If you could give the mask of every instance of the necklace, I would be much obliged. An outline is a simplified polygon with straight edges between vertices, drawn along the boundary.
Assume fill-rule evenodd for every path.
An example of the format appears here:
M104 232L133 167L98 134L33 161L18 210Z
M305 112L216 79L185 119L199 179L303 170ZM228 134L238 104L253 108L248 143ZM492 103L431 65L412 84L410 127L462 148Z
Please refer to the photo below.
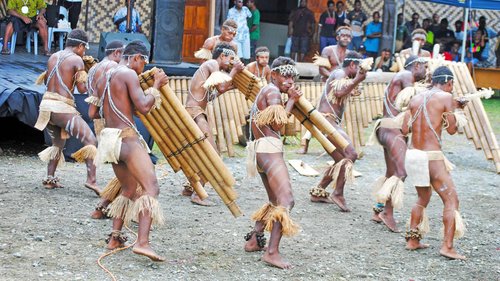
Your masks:
M21 9L21 12L24 14L28 14L29 10L28 6L27 5L29 0L23 0L23 5Z

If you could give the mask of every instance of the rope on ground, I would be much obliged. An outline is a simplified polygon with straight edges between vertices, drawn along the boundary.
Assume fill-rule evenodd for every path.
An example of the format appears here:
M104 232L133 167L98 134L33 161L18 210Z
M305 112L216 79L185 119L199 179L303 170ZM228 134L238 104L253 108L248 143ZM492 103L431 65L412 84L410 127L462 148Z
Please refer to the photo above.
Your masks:
M136 233L126 226L125 227L126 229L134 235L135 235L135 241L132 243L124 247L117 248L103 254L97 259L97 263L100 268L106 272L110 276L113 281L115 281L117 280L113 273L109 270L101 263L102 259L113 254L117 253L117 252L125 250L133 246L134 246L137 241L137 237L138 237L137 233Z

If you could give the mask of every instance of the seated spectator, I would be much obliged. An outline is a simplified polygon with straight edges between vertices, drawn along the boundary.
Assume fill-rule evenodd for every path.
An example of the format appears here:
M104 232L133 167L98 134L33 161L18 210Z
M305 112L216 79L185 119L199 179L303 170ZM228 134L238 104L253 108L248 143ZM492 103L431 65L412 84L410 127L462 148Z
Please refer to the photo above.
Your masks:
M463 28L463 21L459 20L458 19L455 23L455 30L454 34L456 39L458 40L462 40L463 38L464 33Z
M482 54L485 49L485 44L486 46L485 40L486 36L482 34L482 32L478 30L474 33L473 37L473 41L468 41L466 45L466 49L470 52L471 52L473 58L478 59L476 60L481 61L485 60Z
M377 57L374 64L373 69L375 71L390 72L390 69L392 66L391 52L390 49L386 48L382 50L381 55L382 56Z
M444 17L441 21L437 30L435 33L435 43L437 44L444 45L444 49L445 51L449 51L450 50L453 43L456 39L455 38L454 33L452 30L448 29L448 20Z
M444 51L445 60L454 61L454 62L458 62L461 60L460 47L461 46L460 42L456 41L455 40L452 44L451 48L449 52Z
M46 8L46 3L42 0L9 0L7 4L7 8L10 19L5 31L4 42L1 53L3 55L8 55L10 52L7 47L13 33L16 32L21 33L33 29L37 29L42 40L44 49L43 54L49 57L51 54L48 50L48 32L47 21L44 16Z
M360 45L358 51L358 52L362 57L364 59L368 57L366 53L366 47L364 45Z
M124 33L142 33L142 23L140 19L140 15L139 14L135 8L132 10L132 13L130 21L131 21L131 25L130 30L127 30L127 7L129 4L129 0L125 0L125 6L120 8L115 14L113 18L113 22L117 28L119 32Z

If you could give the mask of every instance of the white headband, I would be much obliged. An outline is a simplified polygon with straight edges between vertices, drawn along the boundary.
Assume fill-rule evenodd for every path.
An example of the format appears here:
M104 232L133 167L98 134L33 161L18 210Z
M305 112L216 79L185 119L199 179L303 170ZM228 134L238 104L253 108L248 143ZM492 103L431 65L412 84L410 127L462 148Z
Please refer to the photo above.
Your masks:
M227 25L223 25L221 26L227 29L231 32L238 32L236 31L238 30L233 27Z
M265 51L260 52L256 53L257 58L259 56L265 55L269 56L270 53Z
M417 33L412 36L412 40L419 39L427 40L426 39L426 35L425 35L421 33Z
M281 65L270 70L274 72L279 72L280 75L285 76L295 76L293 77L299 76L299 74L295 66L287 64L288 65Z
M354 61L357 62L355 61L359 62L363 61L363 59L353 58L345 58L344 61Z
M427 63L427 59L423 57L418 57L418 58L410 62L405 64L404 67L405 68L406 68L412 64L415 63Z
M106 51L111 51L120 50L124 50L125 48L125 46L121 46L123 47L113 48L108 48L104 50Z
M433 81L435 78L444 77L445 77L445 83L448 82L448 78L450 78L450 80L454 80L454 76L453 75L444 74L440 75L432 76Z
M77 38L67 37L67 40L70 40L78 42L85 44L86 49L89 49L89 43L85 41L78 39Z

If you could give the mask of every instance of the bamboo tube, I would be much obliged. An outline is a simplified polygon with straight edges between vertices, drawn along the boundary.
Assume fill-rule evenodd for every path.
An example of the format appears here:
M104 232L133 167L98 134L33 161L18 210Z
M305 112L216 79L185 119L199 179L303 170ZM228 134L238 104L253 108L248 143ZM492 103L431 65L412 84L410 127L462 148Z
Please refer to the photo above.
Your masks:
M221 113L221 115L223 123L223 131L226 142L228 156L233 158L234 154L234 151L233 144L230 127L229 126L228 115L226 107L226 105L223 99L221 99L217 98L216 100L217 102L218 100Z
M305 97L301 96L294 106L298 108L302 112L311 119L312 123L322 132L324 132L326 136L331 136L334 141L336 146L341 148L343 150L349 145L348 141L329 123L321 113L317 111Z
M368 123L372 123L374 117L371 108L371 90L368 83L364 83L364 93L363 93L365 100L364 105L365 103L365 108L367 116L368 116Z
M224 132L222 120L222 117L219 104L218 99L217 99L212 102L214 110L215 116L215 122L217 130L217 142L218 150L221 154L222 153L227 151L226 141L224 137Z
M346 131L347 135L351 138L351 140L355 145L355 140L353 140L354 132L353 124L353 120L351 114L350 108L350 104L346 104L344 110L344 118L342 118L344 122L343 121Z
M222 95L218 97L224 104L226 108L227 116L227 123L224 125L227 125L229 129L231 136L231 143L234 144L238 143L238 138L235 121L235 117L230 99L228 95Z
M239 118L234 98L230 95L226 94L224 96L226 103L232 134L233 144L235 144L239 143L239 138L242 134L241 126L239 123Z
M177 98L181 101L183 101L183 95L182 93L185 88L183 90L183 85L182 78L177 78L179 79L175 79L175 90L174 92Z
M378 90L377 93L377 104L376 102L378 113L379 115L383 116L383 101L385 88L385 84L381 83L377 83Z
M245 103L244 103L240 92L237 90L232 90L233 94L232 92L231 94L235 100L237 112L238 112L238 116L240 125L242 126L246 124L244 106Z
M378 117L377 102L377 92L376 94L377 89L375 87L373 83L368 83L370 95L370 102L372 117L374 119Z
M180 81L182 86L181 89L182 89L181 94L181 98L178 100L180 100L182 104L186 104L187 96L189 92L189 88L191 84L191 80L184 79Z
M327 153L331 154L336 148L328 138L311 123L311 122L298 108L294 107L292 110L292 114L303 124L305 128L311 132L312 136L318 140L318 141L323 147Z
M217 136L217 132L215 119L215 115L214 108L212 103L208 103L207 106L207 118L213 137L216 138Z
M355 109L356 113L357 131L357 136L359 140L359 144L360 146L364 146L365 145L363 135L363 131L364 127L363 123L364 115L361 106L360 96L363 96L362 95L355 97L354 98Z
M366 103L366 90L363 83L360 85L360 89L362 89L362 93L361 95L357 97L359 105L359 109L361 114L362 120L362 127L364 128L368 127L369 121L369 114L367 110Z

